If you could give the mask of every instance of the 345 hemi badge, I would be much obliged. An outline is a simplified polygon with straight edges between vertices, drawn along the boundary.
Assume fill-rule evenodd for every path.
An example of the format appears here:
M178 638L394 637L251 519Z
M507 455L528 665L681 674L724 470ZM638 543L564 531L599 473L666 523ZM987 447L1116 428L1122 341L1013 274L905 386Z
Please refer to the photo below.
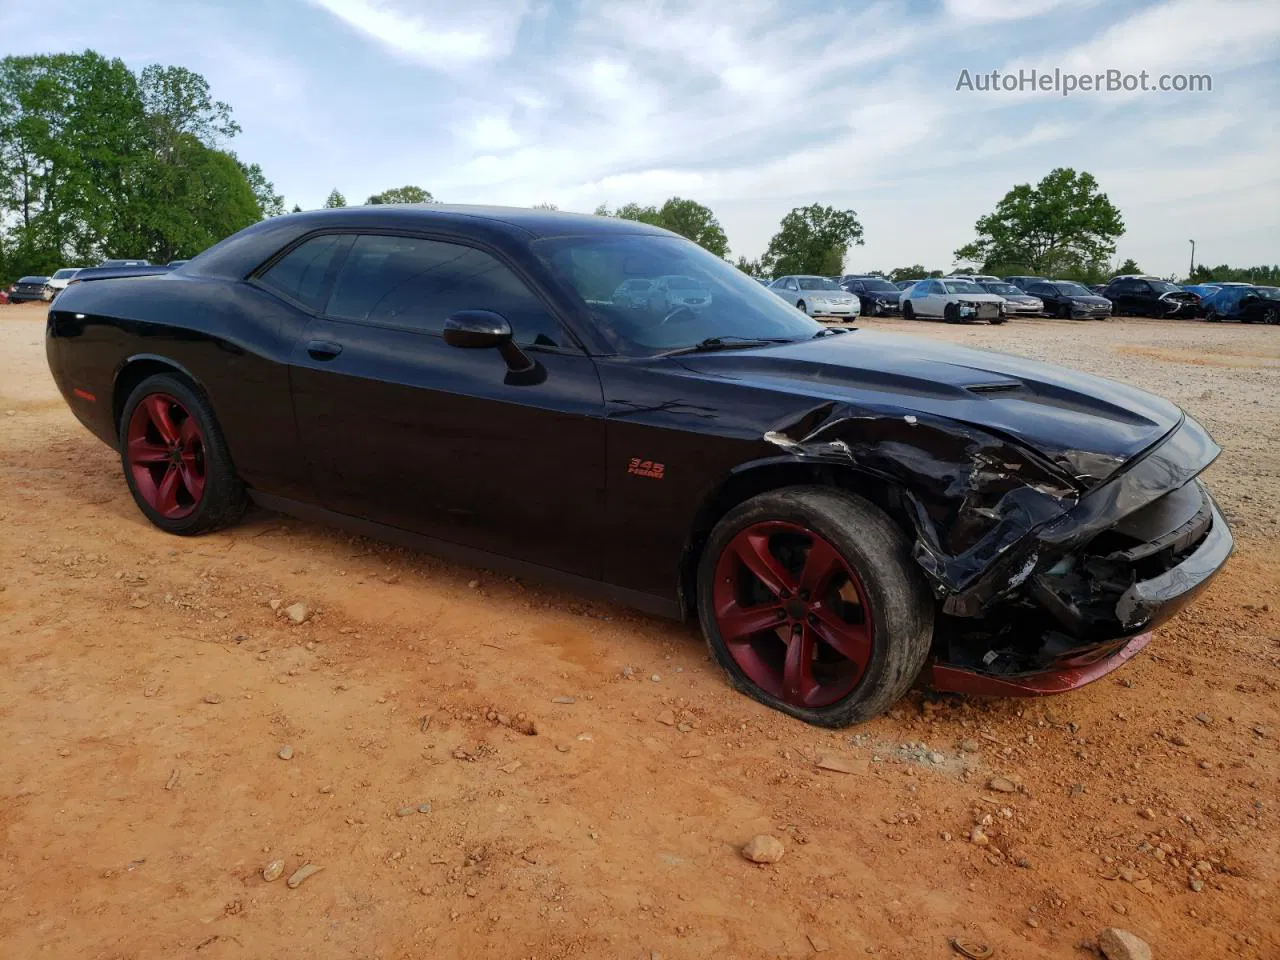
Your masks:
M665 465L651 460L636 458L632 458L629 463L627 472L633 475L660 480L664 478Z

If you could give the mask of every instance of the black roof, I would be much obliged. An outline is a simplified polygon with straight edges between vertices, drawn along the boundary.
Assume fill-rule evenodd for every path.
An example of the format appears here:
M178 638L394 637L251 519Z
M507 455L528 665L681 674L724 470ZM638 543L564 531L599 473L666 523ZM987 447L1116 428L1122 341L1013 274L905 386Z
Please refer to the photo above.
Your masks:
M243 277L292 240L318 230L396 229L434 231L471 237L499 244L562 236L642 234L675 236L668 231L642 223L613 217L525 208L475 205L428 204L389 204L320 209L275 217L259 222L226 239L177 269L183 273L214 276Z

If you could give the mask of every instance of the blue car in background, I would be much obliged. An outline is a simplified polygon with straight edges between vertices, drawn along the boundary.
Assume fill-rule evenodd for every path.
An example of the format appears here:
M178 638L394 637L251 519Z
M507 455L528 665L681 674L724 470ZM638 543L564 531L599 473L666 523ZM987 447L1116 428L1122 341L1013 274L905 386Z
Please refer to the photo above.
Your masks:
M1212 295L1222 289L1221 285L1209 284L1196 284L1194 285L1183 285L1182 289L1186 291L1194 293L1200 298L1202 302Z
M1202 302L1201 307L1206 320L1222 321L1233 320L1243 323L1260 322L1270 324L1280 324L1280 288L1271 286L1252 286L1232 285L1223 287Z

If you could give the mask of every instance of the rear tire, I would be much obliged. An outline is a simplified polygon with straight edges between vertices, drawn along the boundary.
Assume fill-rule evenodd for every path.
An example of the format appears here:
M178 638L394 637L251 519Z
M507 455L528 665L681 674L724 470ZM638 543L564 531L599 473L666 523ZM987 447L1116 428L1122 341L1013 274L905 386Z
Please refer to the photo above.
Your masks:
M172 534L187 536L203 534L231 524L240 518L248 503L245 489L235 470L227 446L209 402L188 380L173 373L150 376L135 388L124 405L119 426L119 450L127 484L140 510L156 526Z
M1280 324L1280 308L1270 307L1264 313L1262 319L1265 324L1274 325Z
M733 508L713 529L699 564L697 592L699 619L711 653L734 687L758 701L811 724L835 728L861 722L882 713L907 692L925 664L933 638L934 600L911 557L909 540L887 515L860 496L826 487L798 486L763 493ZM754 573L756 568L775 581L772 587Z
M904 320L911 321L915 320L916 318L912 302L908 300L902 304L902 313Z

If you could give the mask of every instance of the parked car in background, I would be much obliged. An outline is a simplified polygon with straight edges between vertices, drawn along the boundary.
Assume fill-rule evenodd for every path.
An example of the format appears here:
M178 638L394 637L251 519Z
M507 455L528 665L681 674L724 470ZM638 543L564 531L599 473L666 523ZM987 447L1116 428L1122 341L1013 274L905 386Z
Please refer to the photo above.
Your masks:
M860 315L859 299L825 277L804 275L778 277L770 286L770 290L787 302L813 317L855 317Z
M641 309L648 306L649 293L653 285L651 280L643 278L631 278L620 284L612 294L612 301L615 305L629 307L633 309Z
M880 316L900 313L901 290L881 276L862 275L848 275L841 278L840 287L858 298L861 315L866 316Z
M651 309L667 311L671 313L682 310L698 311L705 308L711 301L712 294L706 286L694 278L684 275L666 275L655 278L648 292L648 300Z
M981 286L970 281L946 278L919 281L902 294L902 311L905 319L942 319L950 323L982 321L1000 325L1006 321L1005 302L1003 297L986 292Z
M1111 279L1101 296L1112 302L1112 315L1133 315L1159 318L1166 317L1186 318L1198 315L1200 300L1198 295L1160 278L1145 276L1122 276Z
M1100 296L1104 295L1107 284L1088 284L1088 289L1095 294Z
M894 285L901 291L903 291L920 281L921 277L916 279L912 279L896 281Z
M1045 314L1065 319L1104 319L1111 316L1112 304L1108 299L1098 296L1084 286L1073 281L1057 281L1041 280L1027 283L1022 289L1029 294L1038 297L1043 301Z
M1269 286L1232 285L1223 287L1200 304L1204 318L1211 321L1233 320L1244 323L1260 322L1270 324L1280 323L1280 288Z
M71 280L76 274L80 268L63 268L58 270L48 278L47 285L55 294L66 287Z
M48 277L35 275L23 276L9 288L10 302L17 303L44 300L52 300L52 292L48 287Z
M1014 285L998 279L987 279L976 282L986 292L1001 296L1006 302L1005 310L1007 315L1039 315L1043 310L1043 302L1038 298L1027 293Z
M105 259L97 266L104 267L122 267L151 266L150 261L145 259L136 259L120 258L118 259Z
M1001 279L1025 291L1030 283L1037 283L1048 282L1048 278L1033 276L1009 276Z
M164 533L189 537L236 523L250 501L525 578L535 576L702 625L712 655L736 689L806 722L840 727L887 711L923 674L939 689L1001 696L1070 690L1121 666L1150 641L1150 632L1192 601L1228 559L1233 537L1199 476L1221 451L1202 427L1172 403L1127 385L1048 364L926 339L824 327L779 300L720 257L659 228L609 217L526 210L398 204L313 211L263 220L166 275L72 283L50 308L44 350L56 387L80 422L120 457L121 475L142 516ZM639 314L608 299L626 278L689 275L714 294L707 310ZM714 724L738 718L730 705Z
M0 305L5 305L9 303L9 293L7 288L0 288Z
M166 266L175 267L180 266L189 262L189 259L179 259L173 260L167 262Z
M980 284L988 282L1000 282L1002 278L988 275L961 274L956 273L942 279L947 279L968 280Z

